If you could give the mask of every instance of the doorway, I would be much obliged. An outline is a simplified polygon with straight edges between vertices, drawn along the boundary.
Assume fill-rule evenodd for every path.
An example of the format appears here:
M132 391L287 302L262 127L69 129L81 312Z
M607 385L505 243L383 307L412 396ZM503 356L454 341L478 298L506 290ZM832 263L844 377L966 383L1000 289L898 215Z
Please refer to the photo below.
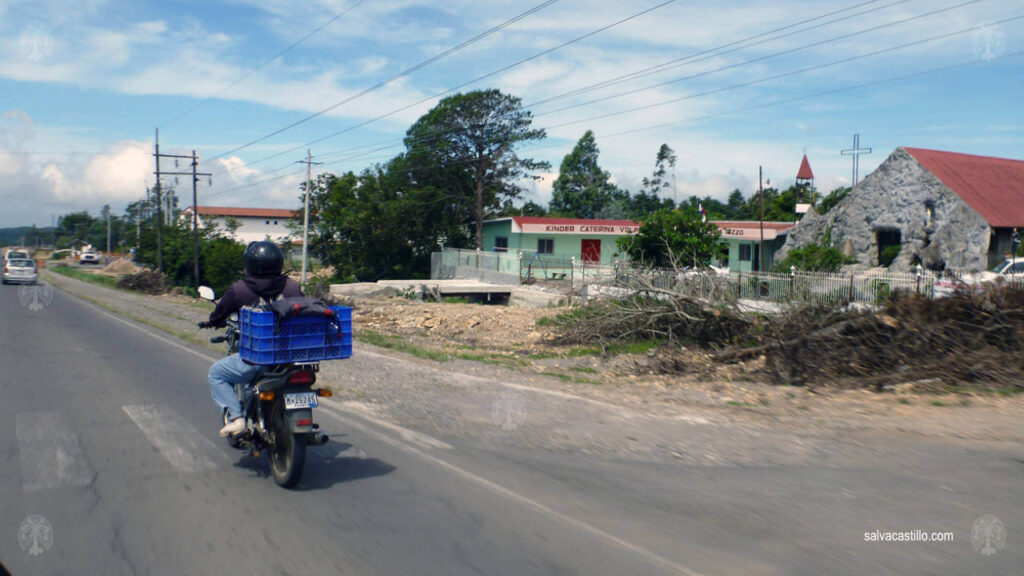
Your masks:
M581 239L581 254L583 262L590 264L599 264L601 260L601 239Z
M876 231L876 238L878 249L878 266L888 267L896 258L899 254L901 246L901 232L897 229L886 229Z

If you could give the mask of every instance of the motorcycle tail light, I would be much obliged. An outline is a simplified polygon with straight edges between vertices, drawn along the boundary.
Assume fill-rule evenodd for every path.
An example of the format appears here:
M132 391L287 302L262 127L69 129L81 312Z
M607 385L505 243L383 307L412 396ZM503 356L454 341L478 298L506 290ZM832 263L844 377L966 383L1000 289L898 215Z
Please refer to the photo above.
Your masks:
M312 425L312 420L310 419L298 419L294 421L297 426L308 426Z
M295 372L290 375L287 381L288 384L297 385L312 385L316 380L316 376L314 372L309 370L301 370Z

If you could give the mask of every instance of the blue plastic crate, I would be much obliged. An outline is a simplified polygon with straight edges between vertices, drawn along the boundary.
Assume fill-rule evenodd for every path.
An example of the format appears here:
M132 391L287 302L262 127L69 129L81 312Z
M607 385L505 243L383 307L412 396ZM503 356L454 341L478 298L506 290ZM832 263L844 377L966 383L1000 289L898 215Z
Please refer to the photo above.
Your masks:
M273 312L252 308L244 308L239 312L240 356L247 362L264 365L349 358L352 354L353 336L351 313L351 308L342 306L330 306L338 321L333 323L326 317L309 316L290 318L278 323Z

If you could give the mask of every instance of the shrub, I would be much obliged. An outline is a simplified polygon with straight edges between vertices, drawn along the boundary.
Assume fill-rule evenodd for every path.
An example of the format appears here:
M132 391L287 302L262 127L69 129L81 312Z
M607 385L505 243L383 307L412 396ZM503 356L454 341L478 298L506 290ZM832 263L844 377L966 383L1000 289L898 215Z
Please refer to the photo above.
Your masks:
M834 272L839 270L843 265L855 263L857 259L843 255L839 249L831 246L825 246L816 243L792 250L787 254L786 258L776 264L775 269L780 272L788 272L791 266L800 270Z
M896 258L900 254L901 245L890 245L881 250L879 257L879 262L881 266L888 267Z
M167 292L170 286L167 280L166 276L155 271L145 270L134 274L126 275L118 282L117 286L121 288L138 291L148 294L163 294Z

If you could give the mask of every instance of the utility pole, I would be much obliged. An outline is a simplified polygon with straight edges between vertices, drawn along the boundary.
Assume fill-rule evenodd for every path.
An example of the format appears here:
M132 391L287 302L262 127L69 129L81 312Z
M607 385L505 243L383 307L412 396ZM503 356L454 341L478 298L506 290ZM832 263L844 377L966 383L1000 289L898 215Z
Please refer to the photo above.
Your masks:
M107 212L107 237L106 256L109 261L111 251L111 212L109 209Z
M163 272L162 247L162 231L163 225L161 209L161 182L160 159L161 155L159 149L159 129L157 128L155 132L156 137L155 142L155 153L154 153L156 169L155 173L156 177L155 188L157 215L156 221L157 227L157 268L158 272Z
M309 200L312 189L311 172L311 166L315 164L320 165L324 162L313 162L311 152L308 148L306 160L297 161L296 163L305 163L307 166L307 185L304 197L304 216L303 239L302 265L301 282L304 288L306 283L307 273L308 245L309 209Z
M191 171L187 172L165 172L165 174L178 176L183 175L191 176L192 180L193 201L192 208L193 255L193 281L194 287L198 289L200 280L199 265L198 220L197 184L200 176L211 178L212 173L201 173L197 171L198 167L198 156L193 148L191 155L163 155L164 157L183 158L191 160Z
M763 196L764 192L763 187L763 167L759 165L759 194L760 216L760 242L758 264L758 272L763 271L765 254L764 253L764 209Z

